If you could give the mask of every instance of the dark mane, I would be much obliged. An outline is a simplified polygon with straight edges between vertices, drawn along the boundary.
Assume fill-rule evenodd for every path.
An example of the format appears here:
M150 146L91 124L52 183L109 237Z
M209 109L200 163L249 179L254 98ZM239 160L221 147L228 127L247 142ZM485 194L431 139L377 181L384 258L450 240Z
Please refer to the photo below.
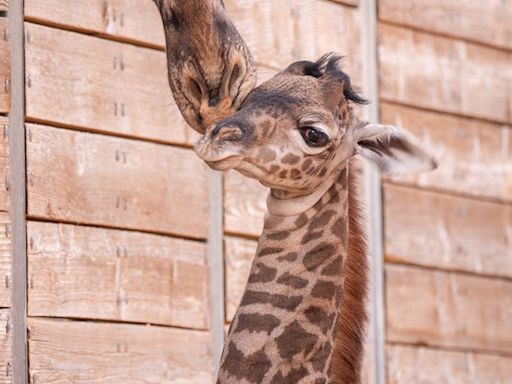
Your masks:
M344 86L344 95L347 100L353 102L357 104L363 105L368 104L368 100L367 100L360 95L352 88L352 83L349 75L344 72L341 68L341 63L344 57L333 53L328 53L320 58L317 62L320 65L325 65L325 72L331 75L338 77L343 82Z
M331 363L331 379L333 384L352 384L361 382L361 374L366 321L367 321L366 304L369 274L366 235L364 228L363 214L361 203L358 199L358 180L360 176L355 165L355 160L351 160L349 167L349 200L348 215L349 225L348 248L346 263L346 270L345 289L341 311L336 326L334 351Z

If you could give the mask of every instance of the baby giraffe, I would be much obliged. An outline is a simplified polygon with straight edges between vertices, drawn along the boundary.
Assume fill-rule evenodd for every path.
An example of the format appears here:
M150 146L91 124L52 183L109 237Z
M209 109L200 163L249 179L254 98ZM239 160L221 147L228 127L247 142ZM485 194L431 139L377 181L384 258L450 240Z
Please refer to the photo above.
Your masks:
M250 52L229 18L222 0L154 0L161 14L166 36L169 80L176 102L188 124L204 136L196 146L197 154L216 170L234 169L270 188L264 227L244 295L226 339L217 384L359 384L364 336L367 272L365 243L353 175L349 171L349 161L356 153L370 159L386 174L403 174L434 169L436 164L407 133L392 127L366 123L354 117L351 105L365 102L352 89L349 78L340 68L340 58L329 54L314 62L296 62L270 80L255 89L255 68Z
M270 188L264 227L245 291L226 340L221 362L218 383L318 384L359 382L364 335L367 270L363 228L359 222L359 209L349 171L349 160L357 153L371 160L387 175L433 170L437 165L407 133L390 126L366 123L354 117L351 104L365 101L352 90L349 77L340 69L340 58L329 53L315 62L302 61L295 63L252 91L235 114L210 126L196 146L196 152L211 167L217 170L234 169Z

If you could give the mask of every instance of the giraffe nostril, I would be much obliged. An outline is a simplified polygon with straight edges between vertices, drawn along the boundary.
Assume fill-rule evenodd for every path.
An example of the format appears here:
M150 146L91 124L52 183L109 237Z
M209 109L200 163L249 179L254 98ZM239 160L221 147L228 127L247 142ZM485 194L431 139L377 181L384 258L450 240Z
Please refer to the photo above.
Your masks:
M232 139L233 140L241 138L242 134L243 134L242 130L239 126L232 124L219 124L215 126L211 133L211 137L214 138Z

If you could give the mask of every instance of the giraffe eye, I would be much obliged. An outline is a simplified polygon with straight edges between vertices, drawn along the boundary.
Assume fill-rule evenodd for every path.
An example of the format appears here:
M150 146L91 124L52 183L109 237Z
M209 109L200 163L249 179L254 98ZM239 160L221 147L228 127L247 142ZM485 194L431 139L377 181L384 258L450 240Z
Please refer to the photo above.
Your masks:
M329 142L329 138L327 134L326 134L320 130L313 127L301 127L300 132L304 140L308 146L313 147L322 147L326 146Z

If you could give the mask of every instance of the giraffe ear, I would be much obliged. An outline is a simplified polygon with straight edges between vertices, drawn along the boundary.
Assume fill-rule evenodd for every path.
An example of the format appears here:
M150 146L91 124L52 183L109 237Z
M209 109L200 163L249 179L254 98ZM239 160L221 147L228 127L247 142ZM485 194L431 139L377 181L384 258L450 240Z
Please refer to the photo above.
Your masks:
M361 125L354 130L354 137L356 144L356 152L368 159L377 165L383 174L389 176L400 176L433 170L437 168L437 164L435 160L422 149L420 144L417 139L406 131L389 125L371 124L366 123Z

